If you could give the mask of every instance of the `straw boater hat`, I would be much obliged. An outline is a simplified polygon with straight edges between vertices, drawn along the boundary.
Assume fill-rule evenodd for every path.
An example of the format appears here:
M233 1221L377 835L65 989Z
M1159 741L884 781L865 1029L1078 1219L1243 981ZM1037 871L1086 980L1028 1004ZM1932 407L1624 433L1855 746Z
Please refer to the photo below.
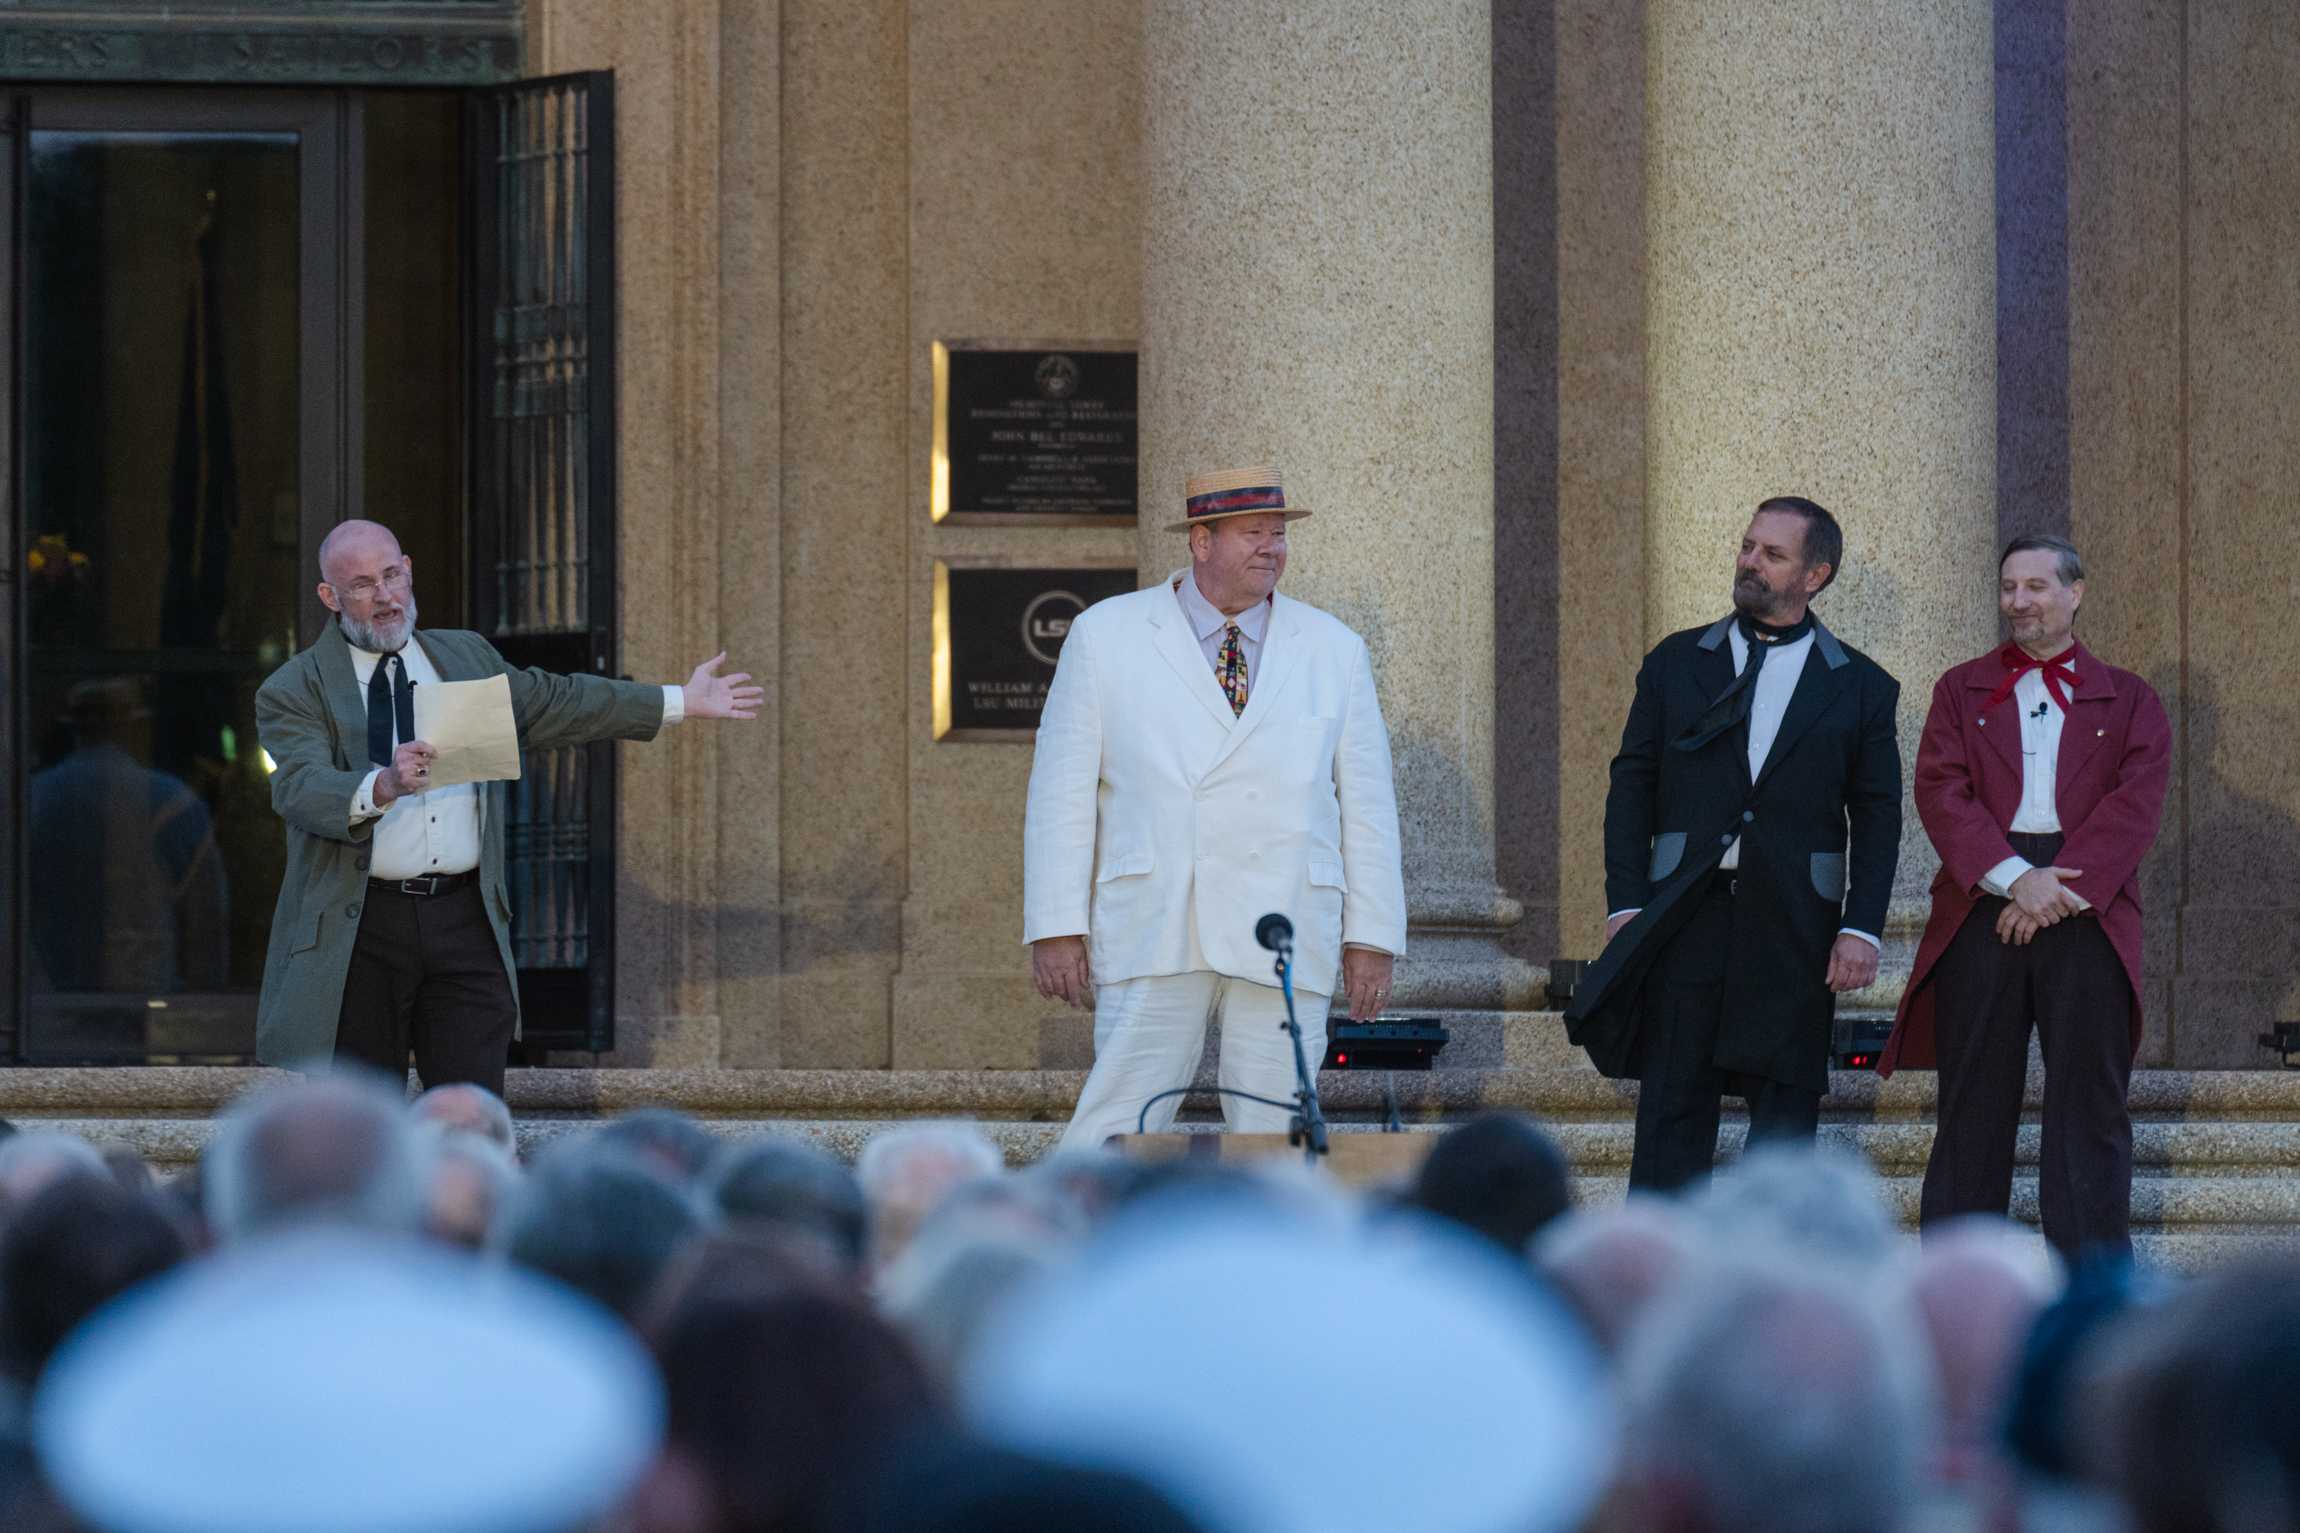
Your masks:
M1288 506L1277 467L1269 465L1191 475L1186 482L1186 518L1168 526L1167 531L1185 531L1190 527L1235 516L1272 513L1280 514L1289 522L1311 516L1308 507Z

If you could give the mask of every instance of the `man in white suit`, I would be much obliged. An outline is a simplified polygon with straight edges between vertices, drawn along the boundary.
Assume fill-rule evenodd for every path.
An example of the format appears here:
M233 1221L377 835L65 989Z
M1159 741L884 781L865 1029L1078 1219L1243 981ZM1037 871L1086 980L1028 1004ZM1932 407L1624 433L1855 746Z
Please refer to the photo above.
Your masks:
M1071 625L1038 731L1025 827L1025 933L1040 994L1095 1009L1095 1064L1060 1148L1099 1148L1110 1134L1133 1132L1145 1103L1192 1080L1210 1019L1222 1020L1221 1085L1287 1103L1296 1086L1282 998L1254 927L1264 913L1284 912L1295 925L1294 987L1306 1054L1314 1069L1324 1051L1325 1017L1338 980L1352 1018L1371 1018L1386 1002L1407 925L1389 742L1364 641L1330 614L1274 593L1286 561L1286 525L1311 513L1286 503L1278 471L1267 466L1191 477L1185 499L1192 565L1153 587L1095 604ZM1222 1097L1232 1131L1284 1131L1291 1109ZM1181 1101L1170 1096L1150 1107L1148 1131L1169 1128Z

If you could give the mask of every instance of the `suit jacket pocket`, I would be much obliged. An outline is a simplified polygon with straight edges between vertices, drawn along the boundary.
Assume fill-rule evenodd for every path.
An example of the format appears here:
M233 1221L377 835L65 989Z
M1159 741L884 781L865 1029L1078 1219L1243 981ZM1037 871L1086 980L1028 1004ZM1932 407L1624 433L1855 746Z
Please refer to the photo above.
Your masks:
M1810 879L1817 896L1834 904L1842 903L1845 892L1847 876L1846 855L1841 852L1815 852L1810 857Z
M1343 864L1336 860L1317 858L1308 861L1307 874L1308 882L1312 885L1332 888L1347 893L1347 886Z
M309 950L317 946L320 939L320 927L325 911L313 911L307 926L292 939L287 951L290 956Z
M1650 881L1658 884L1668 878L1681 863L1686 843L1686 832L1667 832L1656 835L1652 842L1648 876Z
M1100 884L1125 877L1145 875L1154 870L1155 858L1149 849L1140 847L1110 854L1095 870L1095 883Z

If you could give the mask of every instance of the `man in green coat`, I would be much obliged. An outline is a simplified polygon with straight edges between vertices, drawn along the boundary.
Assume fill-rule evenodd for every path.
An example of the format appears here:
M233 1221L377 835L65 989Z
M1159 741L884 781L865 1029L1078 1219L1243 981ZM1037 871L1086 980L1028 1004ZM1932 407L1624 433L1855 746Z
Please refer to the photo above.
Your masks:
M646 739L683 718L754 718L763 692L743 673L717 675L723 654L698 666L683 688L509 667L484 636L455 630L418 631L411 563L388 528L369 521L337 525L321 547L319 598L337 617L315 643L270 675L257 694L256 713L262 744L274 764L272 804L286 823L287 863L275 911L258 1014L257 1053L264 1063L299 1067L349 1058L399 1076L412 1052L425 1087L468 1080L500 1094L508 1047L518 1023L504 866L505 793L501 782L431 787L432 746L413 736L414 687L505 675L522 749L542 750L612 739Z

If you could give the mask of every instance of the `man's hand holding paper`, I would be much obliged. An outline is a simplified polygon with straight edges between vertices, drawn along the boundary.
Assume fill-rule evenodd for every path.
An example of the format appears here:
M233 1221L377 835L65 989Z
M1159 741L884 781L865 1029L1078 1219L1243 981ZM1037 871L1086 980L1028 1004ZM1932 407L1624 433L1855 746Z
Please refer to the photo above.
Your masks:
M414 722L417 739L434 753L421 786L431 788L498 780L516 780L521 776L520 749L508 678L499 674L479 680L441 683L414 688Z

